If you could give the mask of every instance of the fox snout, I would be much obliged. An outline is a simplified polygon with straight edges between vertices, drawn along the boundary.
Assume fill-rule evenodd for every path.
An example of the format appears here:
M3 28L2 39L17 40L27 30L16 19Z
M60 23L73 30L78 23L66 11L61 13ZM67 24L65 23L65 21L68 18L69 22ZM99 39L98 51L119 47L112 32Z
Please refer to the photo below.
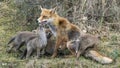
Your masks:
M47 22L47 20L43 20L41 21L38 17L37 22L38 20L38 24L42 24Z
M53 18L41 20L39 18L37 19L38 23L45 23L45 24L50 22L51 23L52 23L54 19Z

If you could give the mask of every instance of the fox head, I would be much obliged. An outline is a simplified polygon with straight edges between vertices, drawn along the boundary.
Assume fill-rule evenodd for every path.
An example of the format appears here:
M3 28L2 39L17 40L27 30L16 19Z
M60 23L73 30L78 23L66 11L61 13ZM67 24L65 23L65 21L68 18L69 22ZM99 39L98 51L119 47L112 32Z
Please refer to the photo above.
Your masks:
M57 17L58 17L57 13L56 12L56 8L50 9L48 9L40 7L41 9L41 13L39 18L37 19L39 23L44 23L50 20L51 19L53 19L53 22L51 22L55 25L58 21Z

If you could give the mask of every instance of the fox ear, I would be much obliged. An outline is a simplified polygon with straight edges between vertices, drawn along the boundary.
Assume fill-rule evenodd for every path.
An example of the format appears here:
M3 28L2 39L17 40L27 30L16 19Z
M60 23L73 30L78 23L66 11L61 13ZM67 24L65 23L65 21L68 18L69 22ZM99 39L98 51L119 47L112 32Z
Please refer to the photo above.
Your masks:
M55 7L49 11L51 12L49 13L55 13L57 9L57 6Z
M40 6L41 11L43 9L41 5Z

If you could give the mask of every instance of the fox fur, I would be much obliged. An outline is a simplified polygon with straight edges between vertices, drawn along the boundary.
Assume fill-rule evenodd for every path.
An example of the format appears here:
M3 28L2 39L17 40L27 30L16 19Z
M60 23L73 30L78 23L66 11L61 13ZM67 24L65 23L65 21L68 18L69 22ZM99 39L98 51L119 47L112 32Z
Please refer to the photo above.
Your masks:
M41 13L40 18L39 16L38 21L41 23L45 23L49 21L51 18L52 20L52 25L55 26L56 30L56 42L53 55L52 56L53 58L57 56L57 51L60 46L63 42L65 42L69 51L75 56L77 56L77 59L81 54L85 54L84 55L93 59L103 64L113 63L112 62L114 61L111 58L105 57L100 54L96 51L93 50L96 46L98 43L98 39L93 36L85 34L82 35L81 31L80 31L79 27L71 23L65 18L60 16L56 13L55 8L53 9L49 9L43 8L41 7L42 12Z

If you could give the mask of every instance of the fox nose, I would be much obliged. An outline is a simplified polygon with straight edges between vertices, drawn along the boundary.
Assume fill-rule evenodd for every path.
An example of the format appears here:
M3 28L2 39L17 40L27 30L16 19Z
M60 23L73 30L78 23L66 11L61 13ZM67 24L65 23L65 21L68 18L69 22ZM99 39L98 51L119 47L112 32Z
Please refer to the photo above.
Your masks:
M41 21L38 17L37 21L40 23L44 23L48 21L45 20L43 20Z

